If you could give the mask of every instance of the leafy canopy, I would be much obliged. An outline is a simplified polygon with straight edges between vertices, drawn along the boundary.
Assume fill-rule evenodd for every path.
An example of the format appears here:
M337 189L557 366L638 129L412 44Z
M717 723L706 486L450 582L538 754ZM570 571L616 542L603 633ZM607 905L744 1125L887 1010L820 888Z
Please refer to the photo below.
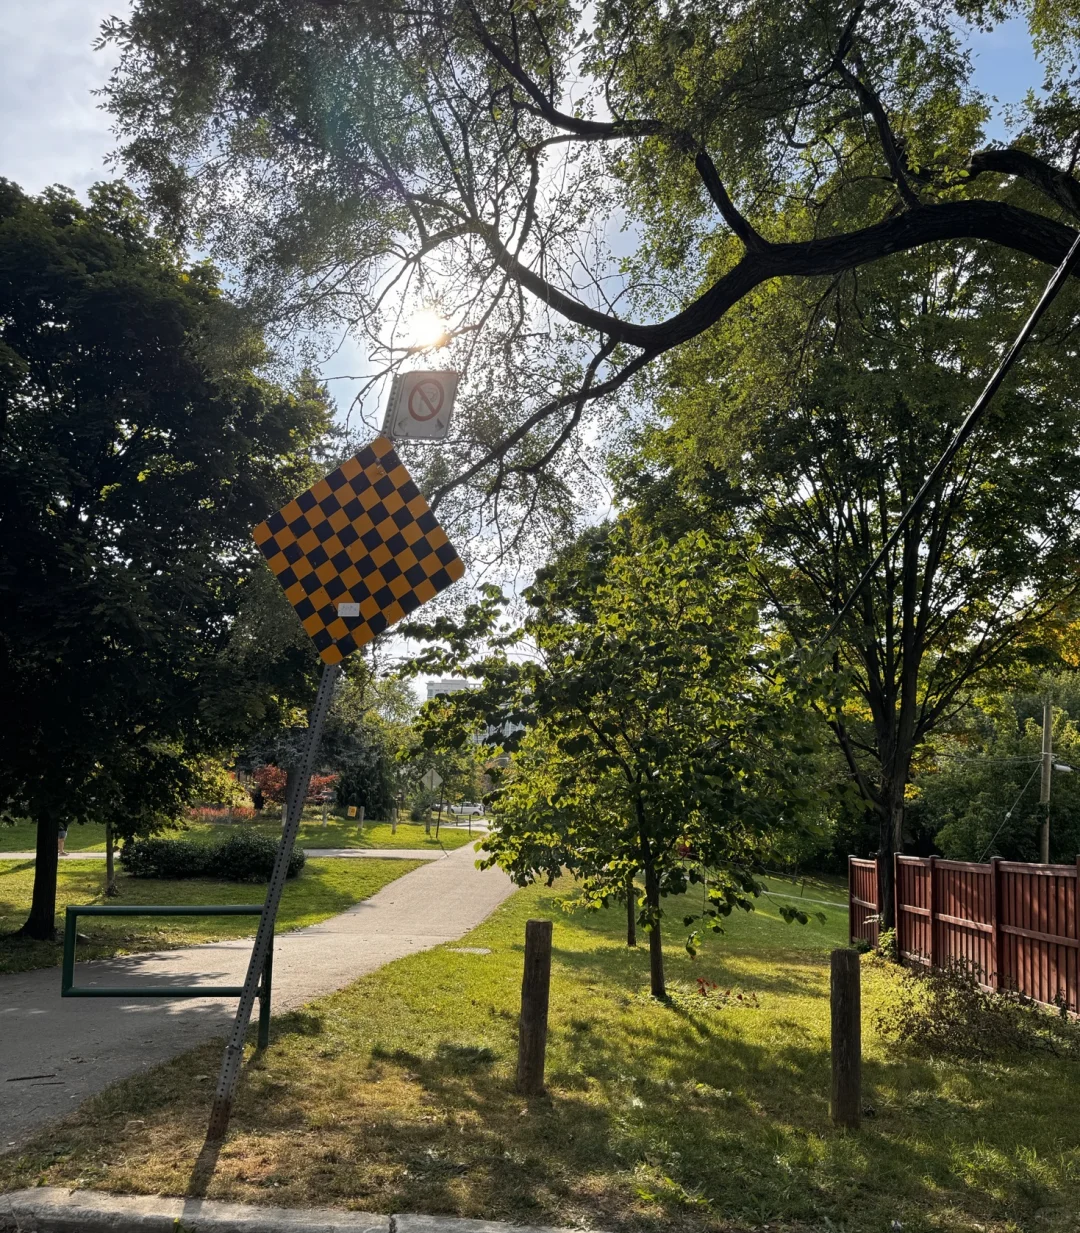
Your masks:
M307 694L313 664L310 650L277 620L284 605L250 540L250 527L311 479L311 451L329 425L324 392L308 379L292 393L255 375L269 352L220 289L211 266L189 266L151 230L139 201L120 184L98 185L85 206L60 189L32 199L0 180L0 697L0 805L5 815L27 815L54 834L58 822L110 818L120 834L149 829L178 810L198 787L200 760L235 746L256 724L269 722Z
M478 481L489 499L487 515L523 504L537 524L549 526L589 473L590 439L583 431L586 404L642 374L649 362L711 329L750 294L777 279L823 279L958 237L989 242L1038 263L1058 262L1074 235L1080 192L1073 175L1080 124L1074 64L1078 31L1070 3L915 0L613 0L577 7L560 0L385 0L137 0L128 16L109 20L102 35L121 55L104 97L118 124L123 165L146 182L155 207L177 235L195 238L233 269L248 298L282 331L301 320L354 329L368 348L379 375L409 359L408 307L436 305L449 322L450 364L467 373L456 436L432 464L431 483L443 492ZM975 89L961 35L964 19L990 26L1017 13L1028 17L1050 81L1045 101L1028 103L1009 147L983 146L990 101ZM480 516L473 500L456 511L473 523Z
M732 548L697 531L670 542L650 536L642 525L623 519L584 538L539 574L524 596L533 611L517 631L496 627L500 598L494 592L467 617L473 634L488 632L492 651L476 658L465 654L469 641L443 625L411 628L415 635L458 644L426 653L417 668L440 667L480 679L480 689L454 695L420 714L433 743L455 743L483 726L509 735L492 738L514 752L491 804L496 824L487 843L491 856L522 885L542 876L553 881L566 868L578 878L585 901L596 907L625 894L636 870L645 874L642 920L658 933L664 896L681 893L694 881L705 888L701 917L714 926L735 907L748 908L759 887L755 875L788 832L813 824L816 802L801 773L802 762L814 752L813 736L793 718L806 690L795 671L781 671L776 657L761 642L756 609ZM529 658L511 658L511 648L528 646Z

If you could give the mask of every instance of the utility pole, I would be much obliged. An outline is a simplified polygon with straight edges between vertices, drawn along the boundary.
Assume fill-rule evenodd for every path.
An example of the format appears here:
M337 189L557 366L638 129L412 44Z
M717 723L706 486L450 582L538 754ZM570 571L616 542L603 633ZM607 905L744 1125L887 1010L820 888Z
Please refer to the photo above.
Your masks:
M1049 814L1050 793L1052 769L1052 713L1051 696L1048 692L1044 700L1042 739L1042 755L1040 789L1040 803L1043 817L1040 840L1040 862L1049 864L1049 837L1050 833Z

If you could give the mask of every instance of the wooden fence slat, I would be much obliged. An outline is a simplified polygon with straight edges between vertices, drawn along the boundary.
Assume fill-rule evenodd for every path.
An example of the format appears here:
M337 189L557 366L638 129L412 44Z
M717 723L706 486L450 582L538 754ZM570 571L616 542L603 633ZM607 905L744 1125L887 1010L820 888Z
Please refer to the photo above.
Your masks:
M999 858L993 857L990 863L990 911L991 933L991 970L988 974L988 981L994 989L1001 989L1000 946L999 931L1000 927L998 910L999 894L998 884L1000 875Z
M927 872L927 904L929 920L928 924L929 930L928 946L926 951L931 967L938 967L938 955L937 932L934 915L935 903L935 870L937 861L937 857L931 856L928 861Z

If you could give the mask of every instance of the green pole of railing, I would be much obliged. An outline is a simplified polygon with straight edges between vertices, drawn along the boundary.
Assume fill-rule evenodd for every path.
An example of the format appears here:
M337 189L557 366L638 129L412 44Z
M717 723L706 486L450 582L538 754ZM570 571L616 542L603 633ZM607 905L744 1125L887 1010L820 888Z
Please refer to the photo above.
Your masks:
M274 940L272 934L262 972L261 986L259 992L260 1006L258 1028L257 1046L260 1051L268 1047L270 1039L270 1030Z
M66 908L62 969L62 996L66 996L68 991L74 986L74 964L77 935L77 912L71 905Z

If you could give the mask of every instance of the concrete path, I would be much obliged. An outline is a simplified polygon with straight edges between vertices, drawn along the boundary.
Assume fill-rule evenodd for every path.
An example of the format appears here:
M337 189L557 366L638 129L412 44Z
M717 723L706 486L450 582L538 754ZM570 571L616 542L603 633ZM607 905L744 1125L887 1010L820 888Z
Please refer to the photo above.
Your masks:
M189 1000L61 999L59 968L0 977L0 1153L24 1140L31 1132L117 1080L143 1071L208 1038L225 1034L235 1014L235 1000ZM485 919L515 888L500 869L476 870L474 847L468 845L403 876L344 913L309 928L277 937L274 961L274 1009L277 1014L342 987L393 960L456 939ZM76 965L75 984L107 986L147 984L243 983L251 940L233 941Z
M0 1230L4 1233L174 1233L180 1228L198 1233L566 1233L570 1231L475 1219L417 1214L383 1215L329 1208L276 1208L204 1199L117 1195L47 1186L0 1195Z

